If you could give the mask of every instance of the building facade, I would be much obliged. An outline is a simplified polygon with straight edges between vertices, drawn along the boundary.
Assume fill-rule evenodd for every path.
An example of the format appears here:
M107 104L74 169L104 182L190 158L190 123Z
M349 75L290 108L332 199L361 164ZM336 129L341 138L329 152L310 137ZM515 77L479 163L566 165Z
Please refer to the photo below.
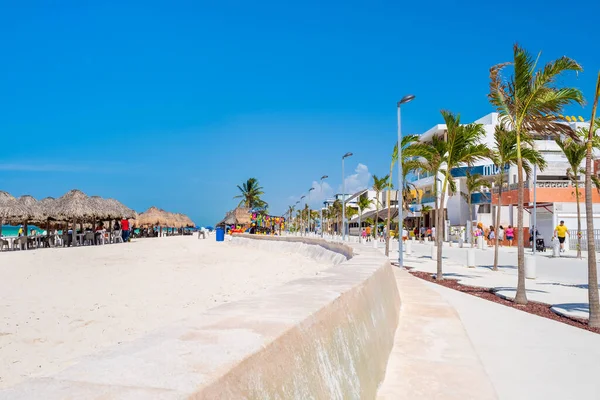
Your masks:
M547 137L537 137L534 141L534 148L541 152L548 165L543 171L537 170L534 183L533 175L525 180L524 202L526 206L524 225L528 237L528 228L532 226L534 218L532 214L535 207L538 229L548 244L553 235L554 228L562 219L570 230L577 230L577 221L575 189L566 174L569 165L566 158L553 138ZM492 186L491 190L482 188L480 193L471 194L472 209L470 211L466 197L466 166L455 168L450 172L457 186L457 194L452 195L446 194L446 199L442 207L448 226L466 226L468 231L479 222L486 226L495 225L499 189L496 184L496 178L500 172L504 174L501 203L502 203L499 225L517 225L517 169L514 165L501 171L488 160L483 160L474 164L470 169L471 174L477 173L488 179ZM418 211L427 206L433 209L440 198L443 177L440 175L435 178L427 174L418 173L410 179L418 193L411 206L411 210ZM497 113L491 113L473 122L483 125L485 132L482 142L490 148L494 149L494 131L499 122ZM447 132L445 124L438 124L422 134L420 140L425 143L435 136L445 136ZM585 213L582 176L580 180L580 198L582 214L582 226L585 231ZM600 204L594 204L595 226L600 227ZM566 122L574 129L589 127L589 123L581 122ZM435 220L435 211L430 211L430 217L424 223L431 225ZM600 195L594 191L592 201L600 203ZM438 196L434 196L436 185ZM534 208L534 191L536 199Z

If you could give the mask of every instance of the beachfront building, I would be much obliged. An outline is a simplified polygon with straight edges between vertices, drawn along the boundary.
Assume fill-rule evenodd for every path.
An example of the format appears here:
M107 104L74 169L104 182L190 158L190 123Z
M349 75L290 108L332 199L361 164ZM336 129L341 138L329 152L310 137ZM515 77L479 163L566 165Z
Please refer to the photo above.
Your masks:
M535 148L542 153L548 165L544 171L536 170L536 182L534 186L533 176L525 182L524 200L527 211L524 216L525 236L529 237L529 227L533 225L534 189L536 193L536 213L538 230L545 239L547 245L552 237L554 228L563 219L570 231L572 239L576 239L577 218L575 192L573 185L566 176L566 172L569 167L565 156L552 138L539 136L534 141ZM479 174L489 179L493 190L482 189L480 193L471 194L473 221L469 221L469 209L467 201L461 193L467 194L465 175L468 167L454 168L451 172L456 182L458 193L451 196L447 193L445 203L441 206L445 221L444 234L446 241L449 237L450 227L467 227L466 232L472 231L469 226L475 227L478 221L485 226L495 225L498 195L498 188L495 183L495 177L500 173L505 174L502 192L502 209L499 224L504 226L517 224L517 168L512 166L501 171L492 164L490 160L483 160L474 164L470 169L470 174ZM411 210L418 212L425 206L433 208L424 223L428 226L434 225L435 217L435 205L439 200L443 183L441 173L437 178L427 173L419 172L410 179L418 194L410 206ZM491 113L475 121L483 126L486 134L482 141L490 148L494 148L494 131L499 122L497 113ZM425 143L435 136L445 136L447 132L445 124L438 124L422 134L420 140ZM594 191L594 210L595 226L600 227L600 195ZM582 227L585 232L585 212L582 175L580 189ZM589 122L565 122L575 129L589 127ZM437 185L437 198L435 194L434 185Z

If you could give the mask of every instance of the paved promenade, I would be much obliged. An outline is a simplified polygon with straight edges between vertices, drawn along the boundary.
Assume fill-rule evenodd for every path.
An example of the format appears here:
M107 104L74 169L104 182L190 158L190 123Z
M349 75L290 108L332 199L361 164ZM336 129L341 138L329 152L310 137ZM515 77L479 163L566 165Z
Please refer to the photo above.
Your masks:
M600 398L600 335L530 314L415 278L399 268L395 270L402 303L400 322L386 377L379 393L379 399L479 399L494 398L514 400ZM417 256L408 258L411 264L418 261L420 265L428 265L425 254L429 247L415 248ZM516 282L516 273L506 267L500 274L507 282L511 279ZM483 275L492 272L482 267L474 270ZM459 266L447 268L449 277L456 273L450 270ZM559 266L553 266L554 272L560 274ZM447 253L460 253L459 248Z
M527 279L526 284L528 300L550 304L556 312L569 316L587 319L589 310L587 286L587 259L579 260L575 258L575 252L571 251L558 258L551 257L552 253L548 251L536 254L536 279ZM499 271L492 271L494 251L491 247L485 250L475 249L475 268L466 268L467 248L450 247L444 242L443 257L443 264L444 276L454 279L466 285L489 288L500 288L498 295L511 299L515 296L517 280L517 249L504 247L499 249ZM432 244L412 242L412 255L405 256L405 265L412 267L420 271L434 273L436 269L436 261L431 259ZM390 259L394 261L398 259L397 242L393 244ZM526 255L531 254L531 250L526 250ZM383 252L383 242L380 247Z

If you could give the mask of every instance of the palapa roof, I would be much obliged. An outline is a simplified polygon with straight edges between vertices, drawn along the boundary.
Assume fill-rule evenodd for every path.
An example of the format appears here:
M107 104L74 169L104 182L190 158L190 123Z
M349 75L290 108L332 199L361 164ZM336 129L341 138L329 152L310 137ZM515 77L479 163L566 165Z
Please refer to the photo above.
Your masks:
M88 196L80 190L74 189L55 200L55 215L66 220L71 219L90 219L94 217L96 212L93 208Z
M228 212L223 220L218 223L217 225L227 224L228 225L243 224L247 224L251 222L251 208L239 207L235 209Z
M138 215L134 223L137 226L162 226L179 228L195 226L193 222L189 217L184 214L178 213L171 213L153 206L144 212Z

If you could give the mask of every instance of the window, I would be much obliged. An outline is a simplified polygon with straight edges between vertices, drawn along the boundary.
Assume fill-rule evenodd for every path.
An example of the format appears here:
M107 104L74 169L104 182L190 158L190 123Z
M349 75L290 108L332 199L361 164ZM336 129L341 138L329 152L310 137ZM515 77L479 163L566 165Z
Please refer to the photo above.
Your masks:
M478 206L478 213L483 214L487 214L491 213L491 204L482 204Z

